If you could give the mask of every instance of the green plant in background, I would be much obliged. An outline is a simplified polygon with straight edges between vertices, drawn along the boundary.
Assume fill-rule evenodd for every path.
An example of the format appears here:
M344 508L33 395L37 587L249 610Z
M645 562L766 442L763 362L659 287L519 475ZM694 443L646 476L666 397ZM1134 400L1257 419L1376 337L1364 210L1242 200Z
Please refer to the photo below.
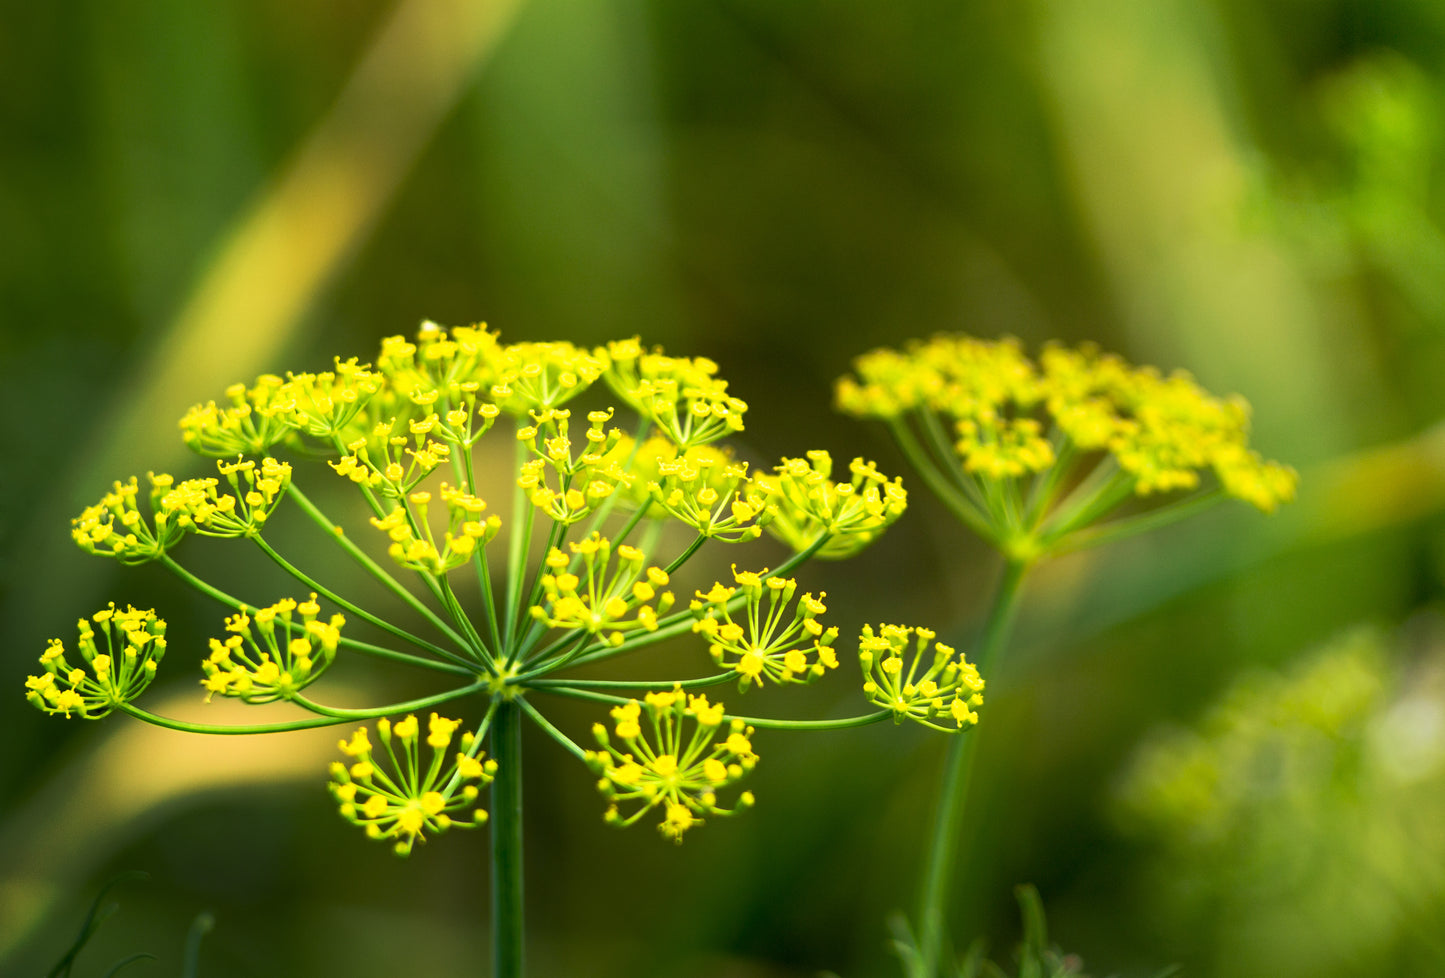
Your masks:
M736 680L741 695L754 685L808 683L836 667L835 630L820 623L824 595L800 594L790 572L810 557L846 558L866 546L905 510L903 486L860 458L837 479L826 451L782 461L772 473L754 473L717 442L742 428L746 409L707 359L669 357L629 339L589 351L566 343L502 343L483 327L440 328L427 323L416 341L387 338L374 365L338 358L332 371L263 376L187 413L179 425L188 446L217 460L218 477L181 480L150 472L144 505L138 480L120 483L74 521L74 539L85 550L129 564L157 562L233 611L200 666L205 694L257 705L288 702L314 716L246 725L197 724L159 716L136 705L166 651L166 625L153 611L111 607L79 622L78 661L56 639L42 656L43 671L26 682L29 701L46 712L97 719L115 710L178 731L236 736L372 721L341 741L330 784L343 818L404 855L437 833L491 823L494 970L497 978L523 973L521 724L528 719L591 770L615 825L656 818L662 836L675 841L705 821L752 805L751 793L731 794L757 761L752 738L758 729L832 729L908 717L958 732L974 725L983 682L963 657L941 645L921 676L914 660L900 686L907 629L885 628L861 653L880 670L868 687L877 712L838 720L779 720L734 715L696 689ZM326 540L426 623L426 637L338 593L274 548L265 532L276 509L288 501L312 520ZM297 582L306 596L256 604L203 581L175 559L174 548L191 535L250 541ZM357 710L329 706L313 690L331 668L353 655L421 668L450 683L434 695ZM675 611L671 578L703 545L751 542L768 529L794 551L777 569L738 570ZM607 680L562 671L608 663L665 639L693 632L708 640L712 672L650 681ZM420 596L369 554L363 537L331 520L296 482L308 467L354 485L369 510L372 536L419 586ZM594 726L595 751L582 748L548 720L536 702L548 696L576 697L609 706L611 723ZM497 553L504 524L480 493L496 456L512 457L505 552ZM570 406L596 384L638 416L630 433L613 425L615 408L597 405L575 420ZM358 620L384 634L387 645L360 640L348 632ZM449 704L473 713L469 722L430 712ZM932 635L920 629L917 655ZM479 800L490 786L490 816Z
M148 878L144 872L132 871L121 874L107 882L93 900L75 940L52 969L47 972L46 978L71 978L75 963L80 953L94 936L106 919L118 911L118 903L104 903L105 895L119 883L131 880L143 880ZM196 916L187 935L180 974L181 978L195 978L199 973L199 956L201 939L214 927L214 918L207 912ZM114 964L104 973L106 978L116 975L132 964L145 960L154 960L156 956L145 951L129 955Z
M1294 497L1294 470L1263 459L1248 446L1248 405L1241 399L1212 397L1183 372L1165 375L1088 347L1046 346L1034 362L1014 340L987 341L961 336L940 336L896 349L879 348L854 360L855 375L837 381L837 404L846 414L883 420L918 474L949 510L1003 554L1004 570L974 654L978 679L985 680L1006 642L1025 575L1042 560L1133 535L1183 518L1228 497L1241 498L1267 513ZM955 739L945 761L917 911L918 941L901 956L911 978L936 978L945 947L944 919L977 738Z
M1162 728L1147 736L1121 778L1113 804L1120 827L1158 850L1148 884L1157 923L1207 933L1220 970L1243 975L1311 976L1345 962L1363 962L1360 973L1375 972L1378 961L1389 960L1397 974L1438 974L1445 965L1445 945L1439 939L1445 907L1445 673L1437 624L1414 655L1400 656L1401 642L1372 629L1353 630L1277 672L1247 673L1211 705L1192 729ZM1413 658L1408 670L1395 664Z

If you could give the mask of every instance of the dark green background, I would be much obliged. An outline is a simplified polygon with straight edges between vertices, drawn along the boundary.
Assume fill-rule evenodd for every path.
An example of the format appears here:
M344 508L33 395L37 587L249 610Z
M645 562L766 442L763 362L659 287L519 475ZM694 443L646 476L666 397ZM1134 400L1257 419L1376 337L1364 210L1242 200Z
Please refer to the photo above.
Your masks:
M155 606L172 624L170 656L152 698L190 692L195 662L223 614L152 568L119 569L70 545L67 520L117 479L154 468L202 474L172 434L184 408L258 372L325 368L333 355L371 357L381 336L413 331L419 321L488 322L507 338L597 342L636 334L673 352L712 356L750 407L742 451L764 460L817 447L872 457L915 487L907 516L860 561L807 567L803 586L827 591L845 637L865 621L929 622L966 649L996 565L911 479L881 430L834 415L829 386L857 352L940 331L1098 342L1139 362L1192 370L1208 389L1251 399L1258 447L1301 468L1301 501L1273 519L1233 506L1149 538L1057 563L1031 580L1016 643L992 686L952 933L1007 945L1017 928L1012 885L1038 884L1057 939L1098 971L1140 976L1177 961L1191 978L1252 976L1287 943L1353 923L1326 917L1274 936L1247 931L1248 898L1177 913L1151 841L1117 829L1108 799L1136 744L1161 722L1189 723L1244 669L1282 664L1361 621L1392 630L1430 614L1441 598L1444 483L1435 424L1445 411L1445 203L1441 195L1444 8L1434 0L815 2L526 1L454 87L453 105L430 122L405 93L438 63L424 42L341 120L356 139L329 144L332 165L377 178L368 204L339 176L323 181L354 220L285 316L202 320L189 313L258 210L268 207L393 15L391 3L307 0L79 2L0 11L0 402L5 434L0 504L4 599L0 758L0 892L55 895L33 929L0 915L0 972L38 975L61 952L93 891L119 869L144 868L81 973L140 949L166 958L128 973L173 974L185 925L202 908L217 914L203 975L485 974L486 838L455 833L400 861L335 818L321 767L265 785L180 794L135 819L113 819L105 794L183 766L179 733L109 755L131 722L67 723L27 708L20 689L46 641L109 600ZM755 812L702 828L676 849L642 826L622 834L606 828L590 774L546 741L527 752L529 947L536 976L887 975L884 916L912 902L929 793L943 744L920 729L881 726L824 735L760 735ZM1383 937L1330 962L1328 975L1438 974L1442 846L1424 852L1412 910L1382 897ZM312 192L243 297L260 301L313 256L332 219ZM856 663L808 692L749 699L749 711L814 717L856 709ZM239 545L191 541L194 565L240 590L284 585ZM1396 653L1407 686L1441 656L1417 627ZM651 665L699 671L699 648L679 643ZM558 722L581 735L594 714L565 703ZM278 540L307 554L306 528L283 519ZM449 4L411 0L408 10L433 9L445 40ZM1296 897L1285 884L1259 898L1286 909ZM87 764L106 756L107 789ZM780 559L761 543L747 561Z

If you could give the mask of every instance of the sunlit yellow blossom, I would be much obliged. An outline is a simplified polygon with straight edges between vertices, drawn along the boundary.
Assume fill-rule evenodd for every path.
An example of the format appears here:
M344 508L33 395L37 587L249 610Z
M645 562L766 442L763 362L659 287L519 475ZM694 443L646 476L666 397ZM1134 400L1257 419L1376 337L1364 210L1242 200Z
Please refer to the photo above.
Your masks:
M370 400L382 389L383 377L353 358L343 361L339 357L335 359L335 370L316 373L291 373L281 387L278 395L279 419L302 433L330 445L336 440L345 441L352 432L352 426Z
M728 382L716 377L718 365L705 357L689 358L666 356L659 350L648 351L635 339L610 343L605 349L597 351L608 363L605 379L614 392L682 449L703 445L742 430L747 403L727 393Z
M199 454L224 458L239 455L259 456L268 452L276 445L292 438L294 430L288 419L292 399L282 391L286 383L278 376L268 374L260 376L252 387L237 382L224 391L228 404L223 407L211 402L192 407L179 422L185 443Z
M217 460L218 471L230 486L231 493L221 492L219 479L192 479L180 484L162 499L162 503L189 518L198 534L223 538L246 537L258 534L284 495L291 482L291 465L266 457L259 464L246 458L233 461Z
M572 554L579 559L579 574L571 571L572 559L556 548L549 551L540 583L544 593L544 602L530 610L533 617L553 628L579 628L592 634L603 634L611 644L620 644L626 631L656 629L658 615L666 612L674 600L672 593L661 589L669 583L669 577L660 567L646 567L646 554L634 547L625 545L614 548L608 539L595 533L587 539L569 544Z
M216 694L255 704L289 699L318 678L334 659L345 617L337 613L322 621L314 592L305 603L288 598L251 614L239 613L226 620L227 639L210 639L210 654L202 663L207 702Z
M611 457L622 436L620 429L607 427L612 417L612 411L593 411L588 414L588 427L581 445L575 445L569 435L570 410L546 409L529 413L532 423L518 430L517 439L529 447L535 457L523 465L517 481L532 504L557 522L568 526L588 516L621 485L630 481L616 459Z
M330 789L340 805L340 814L348 821L363 828L371 839L395 839L394 852L405 857L417 841L425 841L426 832L443 832L452 827L471 828L486 823L487 812L474 807L480 788L492 783L496 762L482 759L473 733L462 734L459 751L449 762L446 753L460 721L446 719L431 713L426 743L432 750L429 764L422 768L419 743L420 725L414 715L393 724L382 718L376 725L380 748L373 747L365 727L358 729L350 741L340 741L340 750L352 760L350 764L332 763Z
M827 451L810 451L805 459L784 458L773 474L757 478L755 484L764 497L771 518L766 527L769 532L800 552L825 535L828 539L816 555L833 559L851 556L871 542L906 510L907 496L900 479L888 479L871 463L859 458L850 463L850 482L834 482L831 478L833 461Z
M138 485L134 476L127 483L115 482L111 490L96 504L89 506L72 521L72 537L81 548L93 554L115 557L124 564L140 564L159 558L187 534L196 530L195 512L207 512L206 483L214 484L216 480L187 480L177 485L171 475L148 473L151 488L149 499L152 516L149 524L137 508Z
M138 610L129 606L122 612L113 604L91 617L99 629L85 619L78 620L78 648L85 667L73 666L66 660L63 642L54 638L39 659L45 671L26 680L27 700L42 711L70 716L74 712L87 719L97 719L139 696L149 686L166 651L166 623L151 610ZM103 641L103 651L96 641L97 629Z
M487 507L484 500L442 482L438 494L447 509L448 523L439 543L431 527L428 517L432 494L424 491L415 491L383 517L372 517L371 523L390 537L389 555L402 566L438 576L471 560L474 554L492 540L501 529L501 519L494 514L483 515Z
M732 543L756 539L774 514L767 506L764 494L747 478L747 465L733 460L730 454L712 446L695 446L674 458L656 461L656 478L648 483L648 492L661 509L708 538Z
M936 634L927 629L884 624L876 634L871 626L864 626L859 639L859 660L865 679L863 690L870 701L893 712L896 723L906 717L934 729L952 733L978 723L976 710L983 702L984 681L973 664L944 643L936 642L930 659L926 656L927 646ZM910 636L915 638L910 652Z
M734 565L735 589L718 583L706 593L698 591L690 609L699 619L692 629L709 639L709 650L715 662L738 673L740 690L746 690L753 682L763 686L764 677L774 682L810 683L838 664L832 644L838 632L835 627L824 628L816 619L827 610L821 600L825 595L804 594L798 601L790 620L784 620L797 588L794 580L767 576L767 570L756 573L737 571ZM736 591L742 591L743 603L736 616L728 608Z
M604 818L611 824L627 827L654 809L661 809L660 833L678 843L689 828L703 823L703 816L728 815L753 804L751 792L743 792L732 810L718 807L717 792L739 781L758 762L750 741L753 730L738 719L725 724L722 704L710 704L705 696L688 695L679 686L670 691L647 694L643 701L632 700L611 710L615 735L624 746L615 747L605 725L596 724L593 731L602 750L586 752L587 763L601 776L597 786L611 804ZM625 817L618 807L636 803L637 808Z

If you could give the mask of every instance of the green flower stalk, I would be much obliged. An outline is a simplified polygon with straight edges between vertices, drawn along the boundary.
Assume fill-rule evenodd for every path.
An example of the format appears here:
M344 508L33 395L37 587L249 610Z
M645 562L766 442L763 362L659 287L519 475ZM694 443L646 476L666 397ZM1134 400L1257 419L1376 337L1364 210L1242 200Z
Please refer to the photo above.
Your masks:
M1004 571L975 652L975 665L947 664L950 650L941 645L931 670L915 683L925 641L906 677L902 671L903 630L863 636L860 644L874 702L924 723L947 710L958 725L970 724L970 705L1007 640L1025 576L1040 560L1129 536L1185 517L1230 496L1268 513L1294 498L1297 477L1291 468L1265 459L1248 447L1249 407L1241 398L1214 398L1184 372L1165 375L1087 346L1074 349L1052 343L1033 361L1015 339L992 341L945 335L897 349L880 348L856 358L853 374L836 382L837 407L846 414L883 421L924 482L959 519L996 547L1005 558ZM943 946L943 919L977 740L955 738L945 762L919 903L920 947L905 957L911 978L936 978Z
M821 595L797 595L792 572L812 556L842 558L860 551L904 512L907 497L899 481L857 458L838 481L828 452L812 451L759 473L736 459L720 439L742 430L747 410L709 359L668 356L632 338L589 350L566 342L504 344L483 325L445 329L426 322L415 340L387 338L373 364L337 358L331 371L264 375L184 414L181 437L197 453L215 459L219 477L182 480L152 473L148 506L138 505L138 480L120 483L74 521L79 546L128 564L157 562L228 609L224 637L213 638L199 665L205 694L252 704L288 702L313 714L305 719L242 725L197 724L158 716L137 705L165 650L165 623L152 611L105 611L80 624L82 666L69 663L58 640L42 655L43 673L26 681L29 701L48 712L94 718L116 710L179 731L239 735L372 721L341 742L330 786L343 818L403 856L449 829L490 826L495 977L523 974L521 739L535 728L554 740L596 777L607 822L627 826L655 813L663 836L676 842L705 821L752 806L752 794L731 792L755 765L754 730L839 728L883 721L893 708L853 717L814 720L734 717L693 688L738 678L740 687L811 682L838 665ZM297 583L296 595L262 606L194 575L176 556L192 534L254 545ZM325 702L326 676L362 655L424 669L438 690L410 701L343 710ZM674 609L671 578L701 547L746 544L768 531L793 551L775 570L734 570L735 585L716 584L685 609ZM611 662L653 643L695 633L706 639L712 653L654 682L575 678L569 670ZM614 726L595 728L600 750L584 750L546 717L546 697L561 695L607 704ZM359 493L371 515L355 532L334 522L301 488L312 479L339 479ZM291 503L317 526L319 540L285 556L270 537L273 513ZM386 598L381 602L328 587L325 553L361 567ZM510 509L482 497L477 470L514 457ZM422 622L414 631L389 619L385 605L398 599ZM344 627L359 619L386 633L382 644L357 640ZM681 544L662 531L669 522L689 530ZM947 697L952 674L930 678Z

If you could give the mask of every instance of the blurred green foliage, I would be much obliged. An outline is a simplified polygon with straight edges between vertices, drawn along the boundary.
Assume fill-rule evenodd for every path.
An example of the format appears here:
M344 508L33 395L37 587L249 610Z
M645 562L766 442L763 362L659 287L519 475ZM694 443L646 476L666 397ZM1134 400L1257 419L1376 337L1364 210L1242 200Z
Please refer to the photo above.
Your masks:
M1037 881L1057 940L1102 971L1146 976L1177 960L1190 976L1284 974L1314 948L1314 976L1439 974L1413 925L1439 912L1432 866L1399 854L1445 803L1421 781L1391 786L1357 766L1324 781L1357 741L1326 737L1297 757L1307 790L1246 795L1223 835L1162 846L1123 835L1108 812L1112 780L1150 728L1194 719L1245 671L1272 667L1364 620L1386 629L1440 603L1445 572L1441 423L1445 415L1444 8L1435 0L796 3L539 0L495 7L420 0L5 5L0 38L0 409L6 418L0 512L4 645L0 709L0 971L41 974L70 935L72 908L120 868L144 865L156 882L127 902L128 933L95 936L95 961L168 944L202 904L227 923L207 941L206 975L473 972L485 906L484 841L457 837L402 864L339 831L310 759L334 745L270 737L255 758L134 735L118 717L92 730L40 716L19 692L44 643L109 598L164 611L173 647L151 696L198 696L196 661L222 614L148 570L118 575L69 543L69 519L137 465L188 465L173 425L187 407L263 370L316 369L428 318L492 322L509 340L642 338L713 359L752 409L745 451L765 459L803 442L903 471L884 434L831 413L829 384L861 350L943 330L1098 343L1137 362L1192 369L1210 391L1243 393L1256 407L1254 443L1302 469L1300 503L1271 521L1225 512L1048 568L1026 592L1018 641L992 687L952 931L1010 944L1013 884ZM909 730L862 729L767 753L755 776L760 807L680 849L606 829L572 760L540 743L527 760L529 880L536 974L736 976L893 973L881 921L913 899L917 828L942 748ZM920 491L912 511L858 564L815 569L801 587L827 591L844 635L866 620L924 621L967 650L994 566ZM1417 652L1387 640L1373 661L1381 685L1360 716L1387 717L1412 695ZM857 696L846 666L795 707L817 716ZM1330 881L1302 902L1287 895L1313 872ZM1406 733L1369 719L1364 744ZM140 793L158 770L177 773L164 792ZM1329 903L1349 879L1369 879L1345 904ZM354 683L395 683L392 673L356 671ZM271 587L261 563L230 568ZM197 546L197 572L224 557ZM657 655L707 655L683 642ZM1161 899L1193 878L1202 892Z

